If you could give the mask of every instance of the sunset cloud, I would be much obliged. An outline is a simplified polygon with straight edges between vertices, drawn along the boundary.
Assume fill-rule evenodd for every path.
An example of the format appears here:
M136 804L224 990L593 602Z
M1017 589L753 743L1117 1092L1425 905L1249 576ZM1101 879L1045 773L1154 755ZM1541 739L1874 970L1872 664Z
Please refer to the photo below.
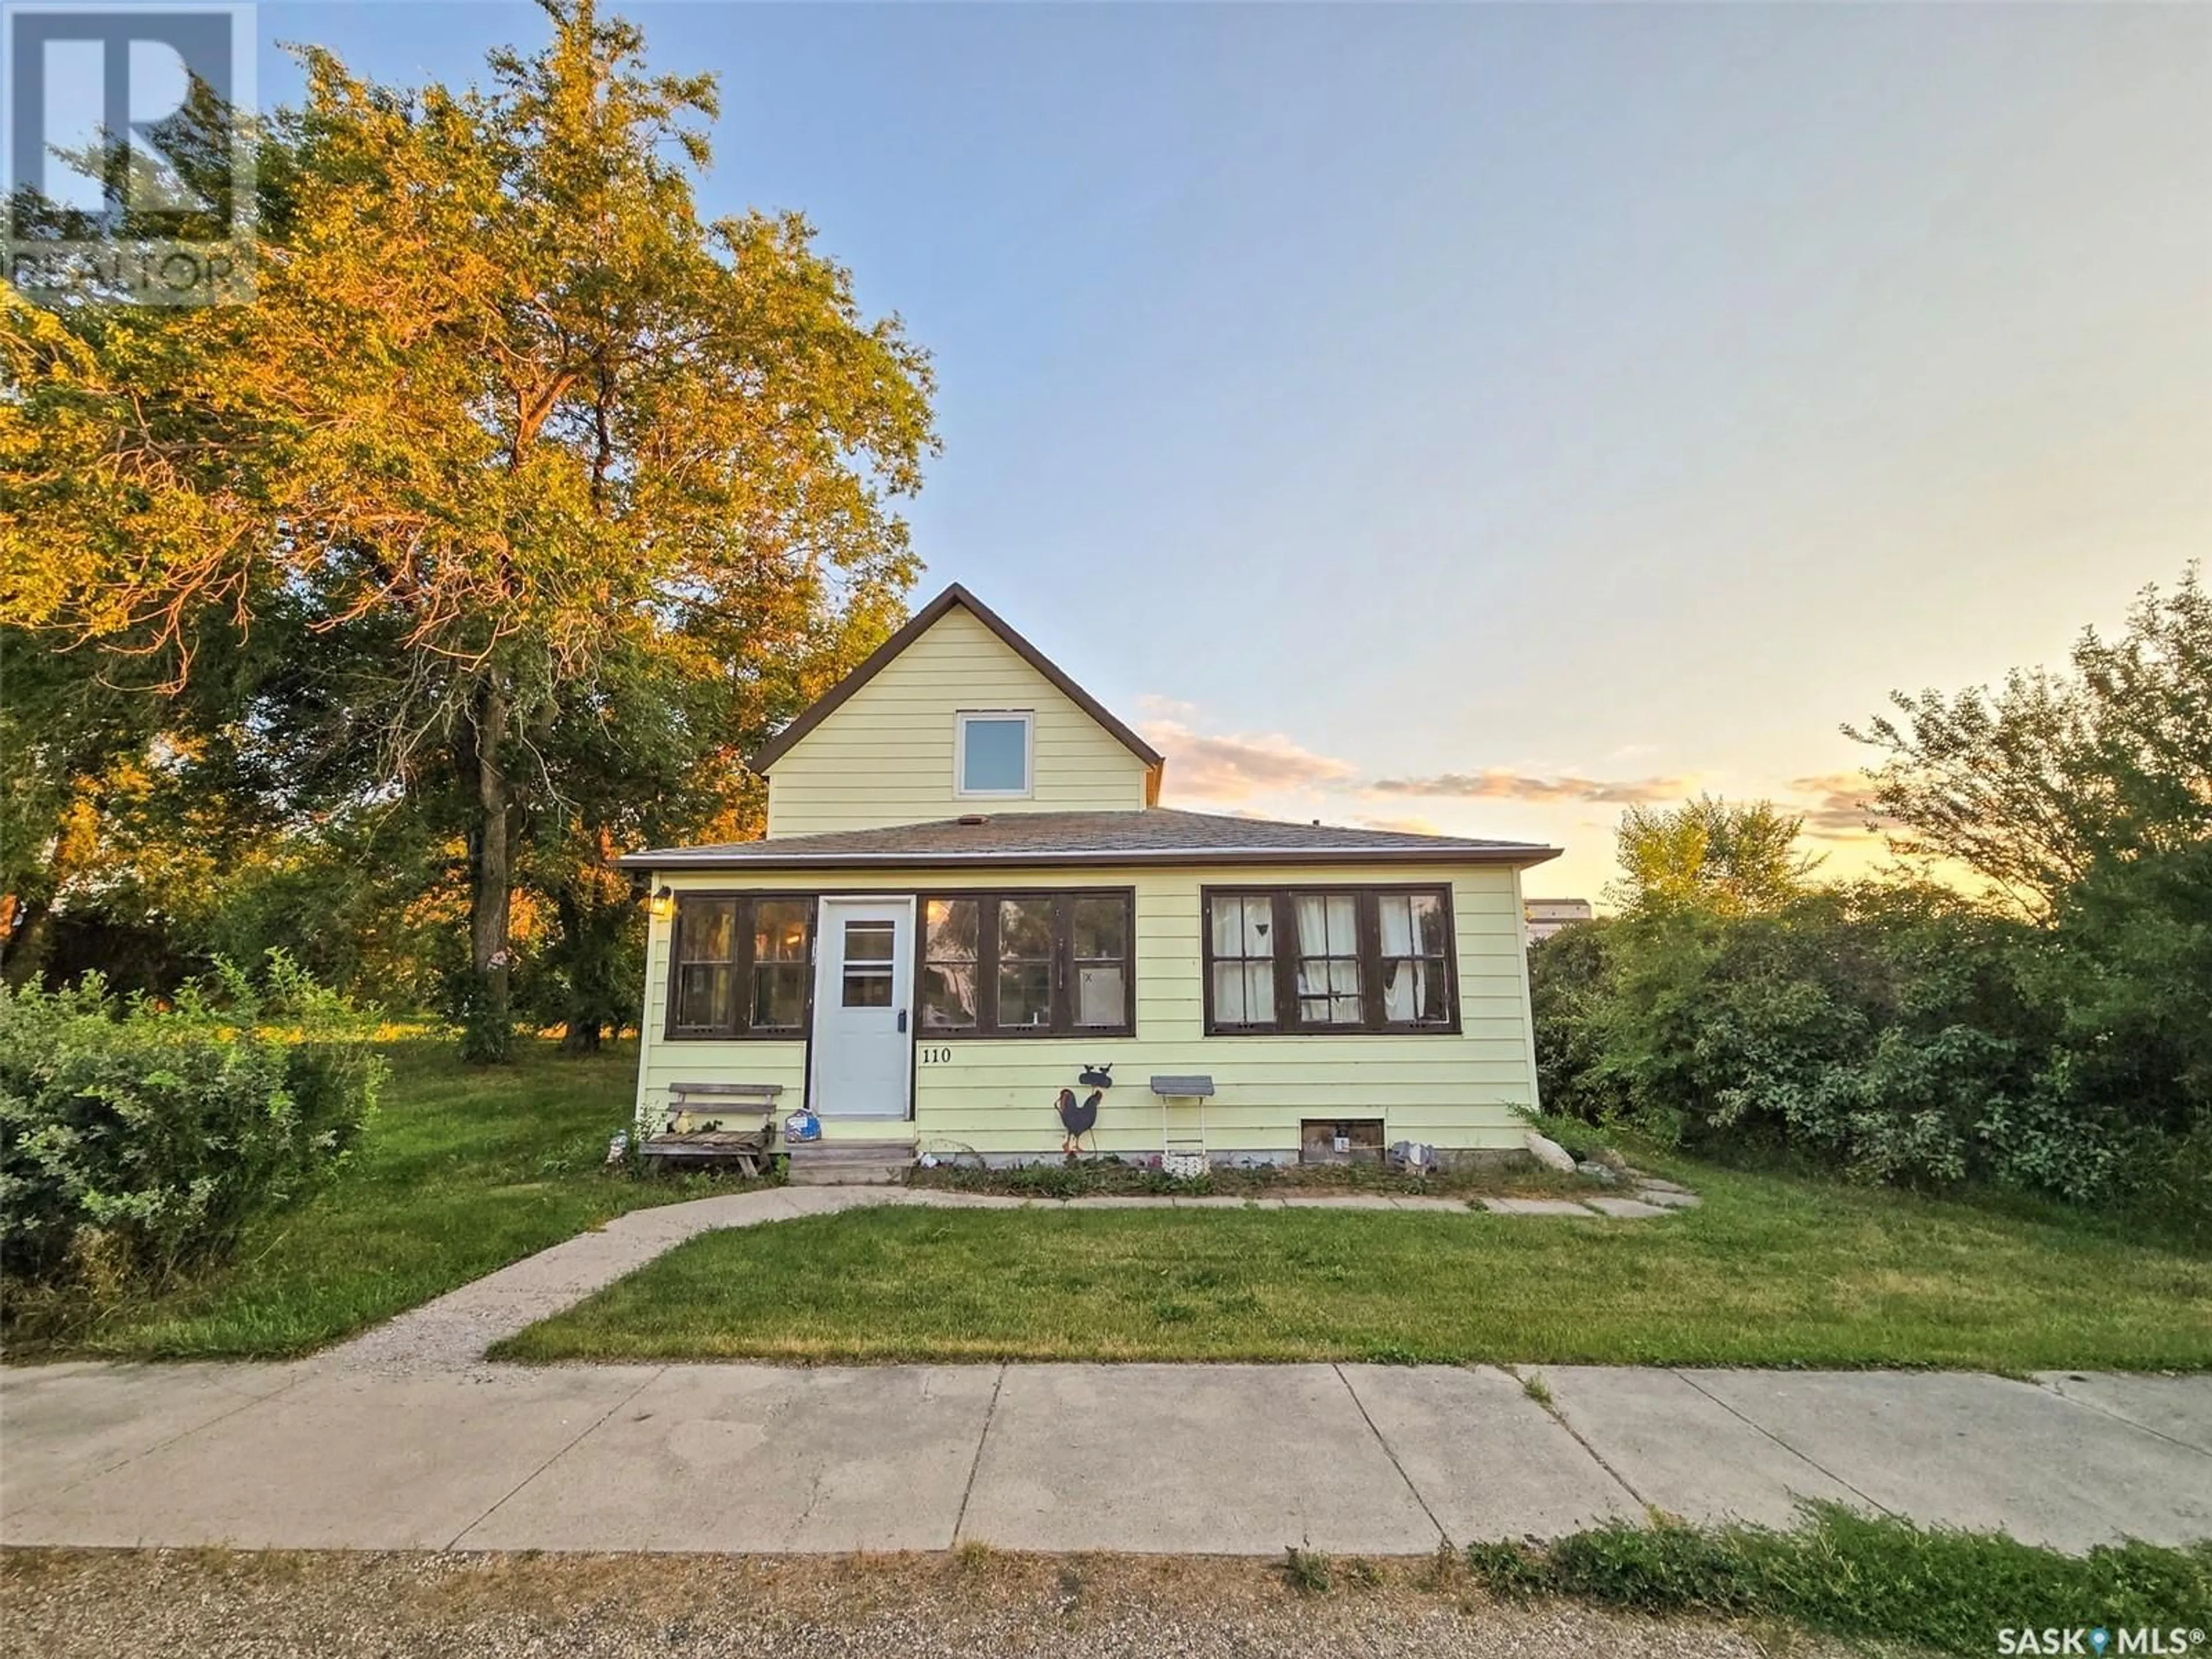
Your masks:
M1694 777L1657 777L1622 781L1602 781L1569 776L1547 778L1522 774L1501 768L1471 773L1448 773L1429 777L1379 780L1370 787L1376 794L1462 799L1631 805L1679 800L1695 792Z
M1356 819L1355 823L1360 827L1374 830L1412 834L1438 835L1445 833L1442 826L1425 816L1413 816L1377 817L1364 817Z
M1312 788L1344 781L1352 776L1356 769L1344 762L1312 752L1283 734L1207 734L1196 731L1182 718L1158 718L1139 726L1140 733L1168 759L1164 788L1173 797L1232 802L1260 794Z
M1863 772L1847 771L1793 779L1788 787L1796 794L1813 798L1813 805L1792 805L1791 810L1802 812L1808 832L1822 838L1838 839L1857 838L1869 833L1869 821L1879 823L1879 816L1871 811L1873 784Z

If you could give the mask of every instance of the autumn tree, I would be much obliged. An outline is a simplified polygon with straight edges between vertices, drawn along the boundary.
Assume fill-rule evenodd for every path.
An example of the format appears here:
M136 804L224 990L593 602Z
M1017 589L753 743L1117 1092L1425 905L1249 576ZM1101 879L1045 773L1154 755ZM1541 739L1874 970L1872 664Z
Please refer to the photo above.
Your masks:
M1729 917L1771 911L1802 892L1819 859L1797 850L1803 819L1781 811L1766 801L1737 804L1705 795L1673 808L1631 806L1615 830L1620 874L1607 896L1631 915L1693 909Z
M603 908L614 893L606 857L635 824L626 787L738 801L741 745L887 629L916 567L894 501L917 488L933 443L928 363L892 318L871 322L797 216L701 220L693 201L717 100L712 77L650 75L638 31L580 0L547 0L553 38L538 54L495 53L487 88L380 87L310 50L305 106L271 120L256 302L160 315L95 307L56 315L9 301L3 337L9 395L0 405L9 556L23 571L0 598L0 618L40 638L167 664L173 685L190 681L192 641L211 614L245 631L278 599L308 611L307 635L331 666L310 750L358 758L362 797L394 789L453 818L468 846L470 1052L497 1058L510 1030L510 904L526 838L577 861L564 885Z

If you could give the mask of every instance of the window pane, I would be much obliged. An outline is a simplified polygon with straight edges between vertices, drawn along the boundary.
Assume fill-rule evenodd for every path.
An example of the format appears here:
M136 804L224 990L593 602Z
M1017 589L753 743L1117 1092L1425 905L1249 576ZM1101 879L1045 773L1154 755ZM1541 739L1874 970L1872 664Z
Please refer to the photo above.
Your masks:
M930 963L924 967L921 988L921 1024L925 1030L973 1029L977 1024L977 973L973 963Z
M981 904L974 899L925 899L922 910L924 963L921 977L920 1019L924 1030L947 1030L975 1029L979 1022L979 974L977 967Z
M960 959L973 961L977 956L980 905L973 899L930 899L924 908L925 957L932 960Z
M1415 924L1415 932L1420 954L1441 957L1448 953L1449 941L1445 908L1441 896L1433 894L1413 895L1410 900Z
M963 721L963 768L960 787L966 792L1023 793L1028 789L1028 720L1018 718L1000 719L967 717Z
M1274 979L1271 964L1217 961L1213 968L1214 1019L1219 1024L1272 1024L1274 1021Z
M804 962L807 958L809 908L804 901L761 900L755 904L754 955L756 962Z
M1358 962L1354 959L1302 959L1297 975L1301 1018L1307 1023L1359 1024L1363 1017Z
M810 969L804 963L767 962L757 963L754 973L750 1025L755 1030L784 1029L798 1030L805 1024L805 994Z
M845 1007L888 1007L891 1003L892 980L888 971L862 969L846 970L842 981L842 1003Z
M1118 896L1077 898L1072 906L1073 954L1077 960L1124 959L1127 954L1127 901Z
M732 980L735 969L724 964L683 964L678 967L678 991L674 1023L679 1027L693 1029L726 1027L730 1018Z
M1079 964L1075 971L1077 995L1074 1019L1077 1025L1087 1027L1117 1027L1127 1024L1125 970L1119 963L1109 964Z
M1001 966L999 980L999 1025L1003 1029L1046 1026L1050 1022L1050 968L1048 963Z
M1406 1024L1448 1024L1444 996L1446 980L1442 961L1425 958L1403 958L1384 964L1384 1018L1390 1022Z
M680 959L688 962L731 962L735 957L735 902L727 900L684 902L680 912Z
M1048 900L1005 900L999 905L999 953L1002 963L1024 960L1049 961L1053 945L1052 907Z
M873 921L849 921L844 926L844 961L848 963L888 963L892 959L896 926L894 922Z
M1299 949L1302 955L1315 957L1357 955L1356 901L1351 894L1340 895L1300 895L1295 902Z
M1269 896L1216 896L1212 900L1212 945L1216 957L1266 957L1272 955L1273 902Z
M1271 963L1246 963L1243 971L1244 984L1243 994L1249 1023L1268 1025L1276 1020L1274 973Z
M1414 945L1413 902L1413 896L1387 893L1378 896L1380 950L1384 957L1419 954L1419 949Z
M1363 1020L1357 938L1357 900L1350 894L1297 895L1295 907L1300 957L1297 971L1300 1020L1307 1024L1359 1024Z

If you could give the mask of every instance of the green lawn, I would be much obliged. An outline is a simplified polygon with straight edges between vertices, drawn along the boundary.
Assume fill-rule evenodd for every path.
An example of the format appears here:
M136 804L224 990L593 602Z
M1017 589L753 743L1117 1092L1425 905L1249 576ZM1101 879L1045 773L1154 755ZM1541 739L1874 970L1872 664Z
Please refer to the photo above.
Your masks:
M799 1361L1314 1359L1991 1368L2212 1368L2212 1262L2130 1240L2097 1224L1697 1166L1680 1166L1706 1201L1689 1214L1639 1221L1320 1210L987 1211L867 1210L702 1237L496 1351L527 1360L758 1357Z
M392 1075L364 1143L333 1185L304 1205L256 1228L230 1267L170 1294L127 1306L72 1341L74 1351L136 1358L292 1355L334 1340L634 1208L712 1190L694 1182L635 1182L600 1173L609 1134L627 1126L632 1108L637 1051L629 1043L584 1060L561 1057L550 1042L523 1043L514 1066L467 1069L455 1060L450 1042L425 1039L392 1047Z

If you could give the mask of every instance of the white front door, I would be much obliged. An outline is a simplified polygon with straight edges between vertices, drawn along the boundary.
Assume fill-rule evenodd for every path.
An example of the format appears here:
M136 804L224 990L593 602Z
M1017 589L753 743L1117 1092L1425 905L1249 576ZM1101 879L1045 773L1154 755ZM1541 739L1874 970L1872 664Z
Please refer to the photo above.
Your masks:
M909 1065L913 1048L909 1012L913 964L914 903L911 898L826 898L821 899L810 1107L823 1116L899 1118L908 1116Z

